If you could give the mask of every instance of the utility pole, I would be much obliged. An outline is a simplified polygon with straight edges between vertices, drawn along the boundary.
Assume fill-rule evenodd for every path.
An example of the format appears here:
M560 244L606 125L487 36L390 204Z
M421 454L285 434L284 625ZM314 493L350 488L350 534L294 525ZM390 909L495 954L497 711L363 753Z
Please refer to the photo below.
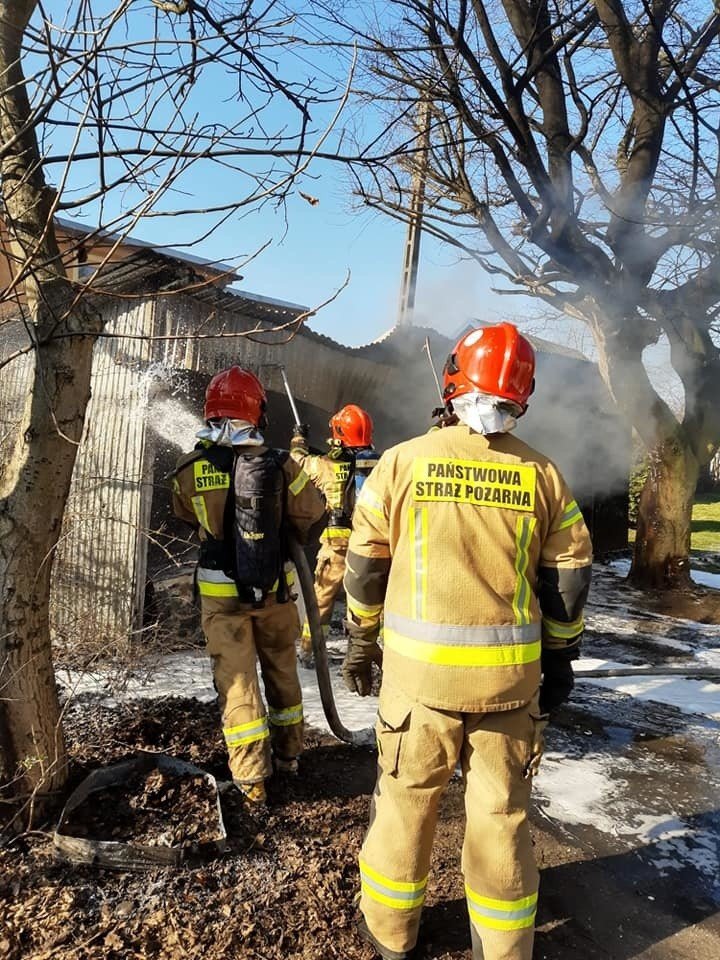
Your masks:
M413 160L412 189L409 210L409 217L402 271L398 321L398 326L407 326L412 324L412 315L414 310L421 237L430 128L430 117L429 100L425 97L418 103L416 149L416 154Z

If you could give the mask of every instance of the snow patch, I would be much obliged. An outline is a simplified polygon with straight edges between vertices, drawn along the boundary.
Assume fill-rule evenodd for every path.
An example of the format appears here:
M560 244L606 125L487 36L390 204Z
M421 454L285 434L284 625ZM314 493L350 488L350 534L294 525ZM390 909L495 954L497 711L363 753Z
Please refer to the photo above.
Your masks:
M571 748L567 753L549 751L545 753L534 787L534 800L540 812L561 825L587 826L624 841L634 842L636 852L649 859L663 875L691 867L707 879L716 897L720 899L720 845L716 831L700 823L690 823L667 814L636 814L637 799L623 773L638 772L637 763L627 758L600 752L590 752L579 758ZM664 797L656 797L658 802L665 803Z
M720 573L716 573L693 569L691 571L691 577L695 583L712 588L720 590Z
M691 866L708 879L716 894L720 893L720 843L716 834L702 827L691 825L680 819L669 817L643 816L639 818L638 837L645 846L642 852L650 855L651 860L662 875Z
M720 573L715 573L706 571L691 567L690 575L692 580L698 584L720 590ZM631 561L627 559L618 559L609 562L608 566L619 575L626 576L630 571Z
M641 677L597 678L577 678L577 683L590 683L631 696L641 701L653 701L672 706L685 713L704 715L714 720L720 720L720 682L700 679L690 679L679 676L664 677L647 676ZM578 669L619 668L628 665L606 660L589 658L581 658L576 662ZM720 650L702 651L692 666L720 667ZM632 664L639 668L641 664Z
M67 697L89 694L98 696L102 704L111 707L130 700L179 696L195 698L205 703L216 699L209 657L202 653L185 651L150 660L143 670L121 678L116 670L109 669L87 671L59 670L57 678L64 688ZM374 725L377 709L377 697L362 698L346 690L342 680L340 663L331 660L330 670L338 713L342 722L349 730L364 729ZM298 667L298 673L302 689L305 718L309 724L321 730L330 732L324 715L315 672Z

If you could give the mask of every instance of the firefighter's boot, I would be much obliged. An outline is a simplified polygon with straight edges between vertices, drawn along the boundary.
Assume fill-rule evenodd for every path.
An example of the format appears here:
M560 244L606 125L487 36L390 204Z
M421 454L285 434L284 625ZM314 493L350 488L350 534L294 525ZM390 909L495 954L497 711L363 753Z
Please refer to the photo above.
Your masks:
M305 669L314 669L315 664L311 641L306 641L303 637L297 656L298 662L301 667Z
M297 757L289 758L285 758L275 755L273 757L273 765L276 773L281 776L290 777L297 777L299 774L299 761Z
M365 942L372 946L382 960L410 960L417 955L416 949L400 952L391 950L380 943L370 931L364 919L363 917L357 921L356 928L359 935Z
M267 801L267 795L264 781L250 783L234 780L233 782L246 800L254 806L259 807L265 806Z

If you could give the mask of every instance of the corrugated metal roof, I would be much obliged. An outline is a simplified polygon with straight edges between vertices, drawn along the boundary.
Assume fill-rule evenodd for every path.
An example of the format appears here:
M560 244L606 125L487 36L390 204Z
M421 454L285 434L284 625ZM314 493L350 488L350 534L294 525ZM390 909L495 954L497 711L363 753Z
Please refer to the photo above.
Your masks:
M218 309L240 314L263 324L275 325L291 321L307 311L305 306L229 288L219 288L199 275L190 264L154 250L141 250L120 262L106 265L91 286L91 292L98 299L104 294L124 296L151 295L157 293L182 292L201 302L206 303Z
M91 285L90 293L99 302L108 295L140 297L161 293L181 292L211 307L257 321L273 340L272 327L291 323L302 314L310 311L306 306L245 291L218 287L196 272L191 263L152 249L143 249L118 262L105 265ZM355 356L382 364L397 364L401 358L422 348L425 337L429 338L436 360L442 362L451 347L465 331L487 323L474 319L454 336L449 337L432 328L397 325L376 341L355 347L349 346L311 329L306 322L302 325L301 334L346 355ZM592 363L586 356L570 348L532 335L526 335L538 352ZM6 312L0 309L0 318L18 309L16 305L8 303ZM279 341L288 334L285 330L276 334Z
M54 220L56 224L66 231L100 241L118 242L125 246L161 252L155 244L132 237L107 231L67 218L55 216ZM238 274L235 268L221 261L211 261L193 254L170 247L164 247L163 252L167 257L201 267L206 270L221 275L227 275L226 283L242 280L242 275Z

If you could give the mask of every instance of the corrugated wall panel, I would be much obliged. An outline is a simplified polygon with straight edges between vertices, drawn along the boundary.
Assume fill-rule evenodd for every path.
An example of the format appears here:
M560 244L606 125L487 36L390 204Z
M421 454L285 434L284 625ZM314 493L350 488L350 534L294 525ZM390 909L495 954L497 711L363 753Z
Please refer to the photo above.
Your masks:
M147 375L151 348L147 341L130 337L152 334L153 306L149 299L132 306L122 303L108 303L107 333L115 336L99 340L95 348L90 402L87 413L85 431L78 457L54 570L53 589L53 625L56 636L67 641L89 641L104 651L125 650L136 618L138 546L141 530L141 503L146 409L151 378Z

